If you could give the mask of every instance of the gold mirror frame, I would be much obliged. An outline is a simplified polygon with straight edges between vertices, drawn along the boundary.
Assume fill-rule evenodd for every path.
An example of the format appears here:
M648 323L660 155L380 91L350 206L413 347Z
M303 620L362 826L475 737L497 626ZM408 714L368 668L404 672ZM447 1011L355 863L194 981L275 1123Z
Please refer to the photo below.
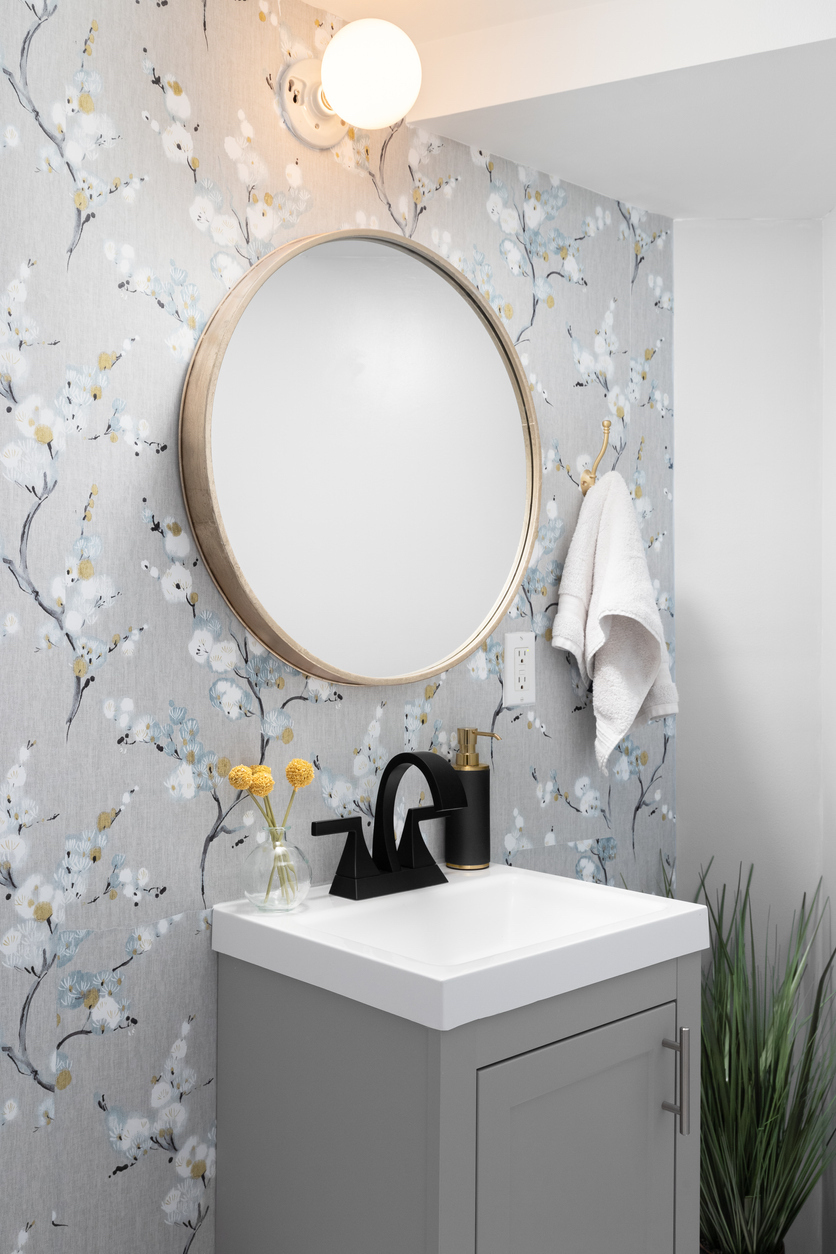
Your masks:
M528 567L539 527L541 462L539 431L530 387L512 340L491 306L458 270L423 245L381 230L359 228L304 237L271 252L240 278L213 312L197 344L186 375L180 409L179 452L181 481L190 527L204 563L226 603L252 636L272 653L306 675L341 684L378 686L423 681L464 661L476 651L508 612ZM324 243L347 239L373 240L406 253L436 272L461 294L489 332L502 359L516 393L525 447L527 493L524 525L512 571L487 618L456 651L431 667L405 675L376 677L348 673L309 653L302 644L290 638L258 599L242 573L228 540L215 491L211 451L211 425L215 390L225 352L241 316L256 292L277 270L303 252Z

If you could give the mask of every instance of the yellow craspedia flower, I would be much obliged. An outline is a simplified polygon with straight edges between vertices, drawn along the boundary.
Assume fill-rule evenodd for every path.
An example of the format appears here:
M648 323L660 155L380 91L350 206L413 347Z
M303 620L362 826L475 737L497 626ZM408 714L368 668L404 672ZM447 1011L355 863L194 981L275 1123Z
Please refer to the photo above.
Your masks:
M249 789L252 779L252 774L251 769L247 766L242 764L234 767L230 770L228 776L230 784L235 788L241 790Z
M270 768L264 768L252 773L249 788L250 793L256 797L264 797L272 791L274 786L274 782Z
M288 781L294 789L306 787L311 783L314 777L314 768L311 763L303 759L295 758L287 765L285 773Z

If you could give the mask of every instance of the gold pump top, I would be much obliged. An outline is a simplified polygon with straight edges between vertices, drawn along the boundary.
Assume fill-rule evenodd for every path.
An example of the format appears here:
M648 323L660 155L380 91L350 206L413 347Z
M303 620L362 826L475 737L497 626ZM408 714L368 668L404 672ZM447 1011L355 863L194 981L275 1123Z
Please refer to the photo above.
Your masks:
M477 750L477 737L482 736L500 741L501 737L494 733L481 731L473 727L457 728L457 733L459 749L456 755L455 767L462 768L474 768L480 766L479 754Z

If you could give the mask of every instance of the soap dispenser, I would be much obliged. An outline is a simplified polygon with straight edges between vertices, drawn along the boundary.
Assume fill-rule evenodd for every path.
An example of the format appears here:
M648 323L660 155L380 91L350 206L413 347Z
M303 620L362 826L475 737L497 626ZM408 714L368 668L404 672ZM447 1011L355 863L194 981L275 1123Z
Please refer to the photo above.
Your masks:
M500 740L499 735L467 727L457 729L459 749L452 764L461 779L467 799L467 807L447 814L445 835L445 862L450 869L475 870L488 868L490 861L490 765L480 763L476 737L482 736Z

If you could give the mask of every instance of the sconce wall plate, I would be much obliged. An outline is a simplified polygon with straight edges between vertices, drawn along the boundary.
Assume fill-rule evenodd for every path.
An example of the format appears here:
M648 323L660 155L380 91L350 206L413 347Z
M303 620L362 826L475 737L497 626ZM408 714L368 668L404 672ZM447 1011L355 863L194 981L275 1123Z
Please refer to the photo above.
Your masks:
M283 72L277 87L277 95L284 121L296 138L309 147L316 150L324 150L332 148L339 144L348 132L348 124L323 103L321 92L321 60L308 59L288 65Z

